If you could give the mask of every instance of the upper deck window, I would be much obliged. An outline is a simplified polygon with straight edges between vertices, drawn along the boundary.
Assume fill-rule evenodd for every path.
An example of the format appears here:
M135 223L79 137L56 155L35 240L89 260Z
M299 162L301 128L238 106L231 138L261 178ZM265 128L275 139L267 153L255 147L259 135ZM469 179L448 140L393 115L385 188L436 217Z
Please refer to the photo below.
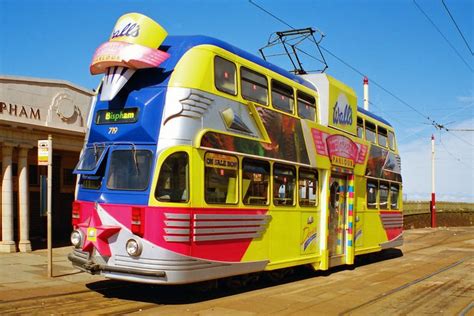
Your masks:
M156 198L160 201L165 202L187 202L189 199L189 158L187 153L183 152L175 152L166 158L161 167L155 194Z
M364 123L362 118L361 117L357 117L357 135L359 138L363 138L364 127Z
M295 171L293 167L275 164L273 174L273 201L274 205L285 205L292 206L294 203L294 199L295 177Z
M275 108L288 113L292 114L294 106L294 95L293 88L277 81L272 79L272 104Z
M395 136L393 132L391 131L389 131L388 134L388 138L389 148L394 151L395 151Z
M244 67L241 67L241 82L242 96L244 99L256 102L260 104L267 105L268 103L268 83L266 77L258 73Z
M144 190L148 187L152 158L153 155L151 151L147 150L138 150L135 149L131 150L113 150L110 160L110 164L107 181L107 188L114 190Z
M313 121L315 121L316 115L316 101L314 97L308 94L298 91L297 92L297 99L298 115L302 118L307 119Z
M376 142L376 128L375 124L371 123L372 122L365 121L365 136L367 141L371 141L370 142L375 144Z
M378 126L378 133L377 135L378 139L378 143L380 146L387 147L387 131L385 128Z
M207 153L205 157L205 201L208 203L233 204L237 203L237 190L238 160L236 157L227 155L212 153Z
M236 67L234 63L215 55L214 64L214 73L215 87L220 91L230 94L235 95L237 94L236 79Z

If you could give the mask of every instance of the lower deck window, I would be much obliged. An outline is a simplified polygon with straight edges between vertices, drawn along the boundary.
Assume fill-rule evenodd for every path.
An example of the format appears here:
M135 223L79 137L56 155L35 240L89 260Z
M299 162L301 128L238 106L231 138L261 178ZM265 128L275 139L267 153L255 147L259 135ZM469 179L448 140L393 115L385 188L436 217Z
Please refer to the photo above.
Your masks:
M159 201L166 202L187 202L189 198L189 161L188 154L184 152L176 152L167 157L161 166L155 196Z
M391 209L396 210L400 209L399 208L398 204L399 196L399 188L398 184L392 184L390 188L390 197Z
M291 167L280 165L274 164L273 181L273 201L274 205L293 205L294 199L295 177L295 170Z
M107 188L114 190L145 190L148 186L152 157L151 151L147 150L114 150L110 159L110 164L107 181Z
M377 209L377 193L378 183L376 182L367 182L367 207L370 209Z
M259 161L251 159L244 159L242 169L242 179L243 203L247 205L268 205L268 194L269 182L270 166L268 162L263 161Z
M299 178L298 182L299 190L299 202L300 206L316 206L318 203L318 173L315 171L299 170Z
M233 204L237 203L238 196L237 192L238 159L233 156L211 153L207 153L205 156L205 199L206 203Z
M381 209L388 209L388 200L389 188L388 184L384 183L380 183L379 190L379 204Z

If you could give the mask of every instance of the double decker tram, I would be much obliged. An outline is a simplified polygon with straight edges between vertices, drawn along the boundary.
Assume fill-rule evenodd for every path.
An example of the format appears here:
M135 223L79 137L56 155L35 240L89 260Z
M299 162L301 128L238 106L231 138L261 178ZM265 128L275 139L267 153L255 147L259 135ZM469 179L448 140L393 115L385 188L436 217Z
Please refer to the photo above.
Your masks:
M138 14L128 14L119 19L109 41L98 48L91 64L91 73L106 73L90 110L85 147L75 171L78 175L77 198L73 205L73 231L70 237L74 247L69 259L76 268L113 279L162 284L183 284L261 271L268 271L308 264L319 271L343 264L353 264L355 256L402 245L402 187L399 158L393 128L387 121L357 107L357 97L352 89L326 74L296 76L238 48L216 39L202 36L169 36L155 21Z

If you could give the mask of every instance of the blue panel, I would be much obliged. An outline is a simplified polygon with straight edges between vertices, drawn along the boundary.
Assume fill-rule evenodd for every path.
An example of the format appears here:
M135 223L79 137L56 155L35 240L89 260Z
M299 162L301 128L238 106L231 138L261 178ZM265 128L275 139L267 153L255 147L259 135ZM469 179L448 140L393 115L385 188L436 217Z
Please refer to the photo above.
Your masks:
M350 247L352 247L353 243L352 240L348 240L347 246L348 245Z
M78 195L77 199L83 201L90 201L102 203L121 204L144 205L148 205L151 188L151 184L155 168L156 154L156 146L136 146L137 150L145 149L150 150L153 154L151 168L150 166L149 183L147 189L142 191L122 190L109 190L106 186L107 176L109 172L109 162L113 150L120 149L130 149L130 145L113 145L110 150L106 163L107 163L107 167L105 170L101 188L97 190L85 189L80 186L78 191Z
M370 117L387 125L391 127L393 126L389 123L389 122L378 116L360 107L358 107L358 112L362 113Z

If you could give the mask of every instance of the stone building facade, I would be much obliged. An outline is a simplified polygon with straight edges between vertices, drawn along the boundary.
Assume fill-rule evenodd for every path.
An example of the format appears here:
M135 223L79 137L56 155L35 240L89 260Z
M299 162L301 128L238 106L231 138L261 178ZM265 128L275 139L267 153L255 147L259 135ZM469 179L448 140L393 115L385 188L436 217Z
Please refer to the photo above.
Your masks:
M0 229L1 233L0 252L31 251L32 243L44 241L46 237L46 221L45 212L41 213L41 196L40 183L47 173L47 167L37 165L37 148L38 140L47 139L50 134L53 140L53 175L52 188L53 240L67 239L71 230L71 210L76 180L72 172L78 160L80 152L83 147L88 115L93 95L91 91L65 81L7 76L0 76L0 156L1 216Z

